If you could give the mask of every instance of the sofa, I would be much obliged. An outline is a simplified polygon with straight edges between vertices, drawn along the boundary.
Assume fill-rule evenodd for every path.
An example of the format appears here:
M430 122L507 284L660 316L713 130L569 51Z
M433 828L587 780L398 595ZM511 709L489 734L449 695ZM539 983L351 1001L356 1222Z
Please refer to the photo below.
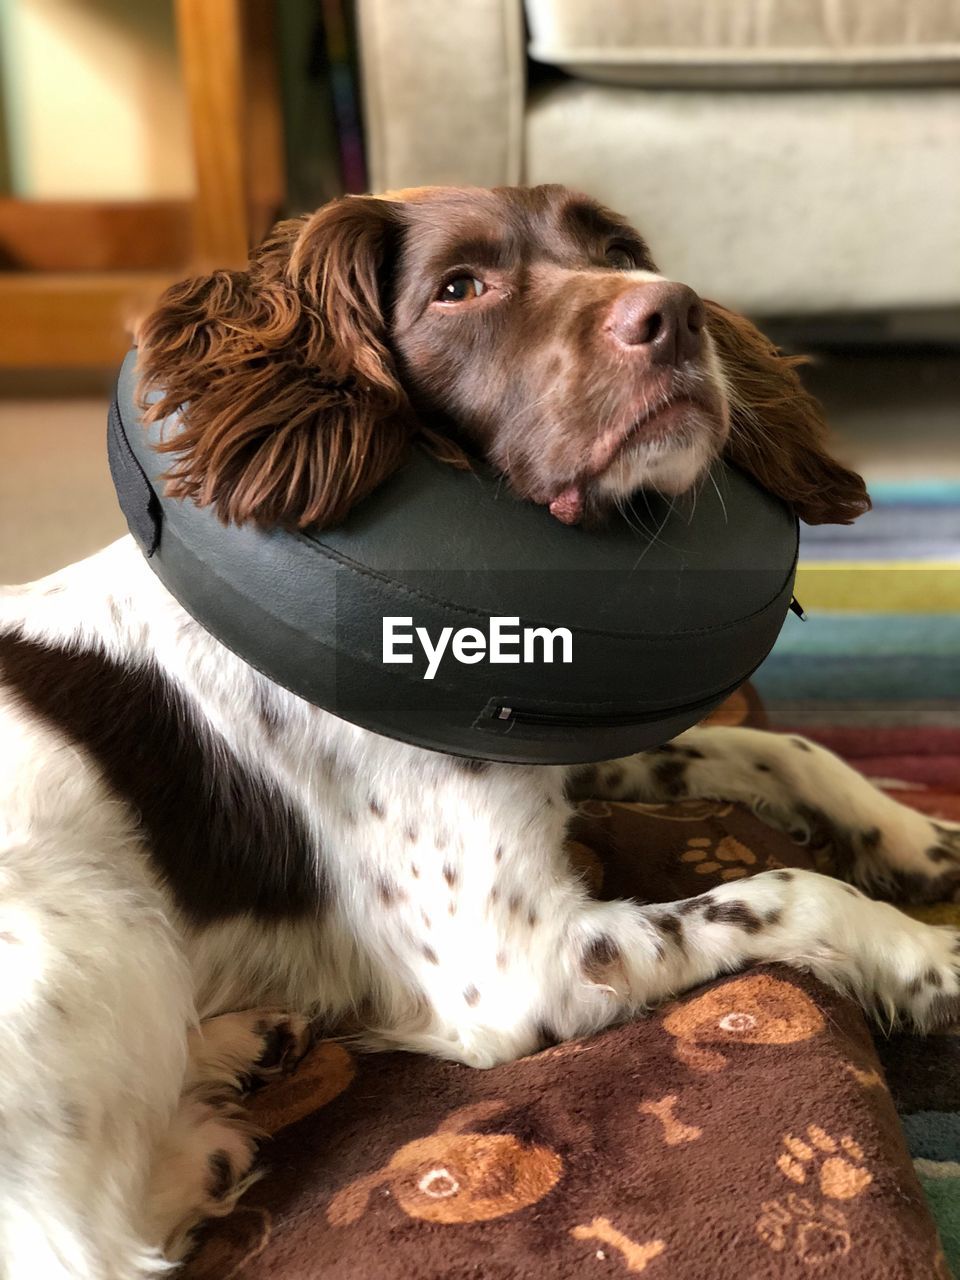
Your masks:
M953 0L467 0L357 0L371 190L437 183L495 184L560 182L589 192L630 217L648 237L662 270L757 317L928 315L936 324L960 311L960 4Z

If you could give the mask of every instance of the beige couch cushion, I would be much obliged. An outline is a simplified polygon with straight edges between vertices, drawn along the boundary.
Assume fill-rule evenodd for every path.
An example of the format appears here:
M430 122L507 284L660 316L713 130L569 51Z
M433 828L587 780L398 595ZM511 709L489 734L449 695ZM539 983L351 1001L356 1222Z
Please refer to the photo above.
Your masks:
M380 191L409 186L450 183L486 186L517 182L520 178L525 97L525 54L521 0L360 0L358 11L362 61L368 167L371 189Z
M584 78L626 84L744 84L957 83L960 78L960 0L526 0L531 56Z
M774 93L689 91L674 93L563 81L533 96L528 105L525 180L532 183L557 181L589 192L631 218L648 239L660 267L706 294L759 315L955 306L960 294L960 115L957 90L926 88L894 93L881 89L783 91Z

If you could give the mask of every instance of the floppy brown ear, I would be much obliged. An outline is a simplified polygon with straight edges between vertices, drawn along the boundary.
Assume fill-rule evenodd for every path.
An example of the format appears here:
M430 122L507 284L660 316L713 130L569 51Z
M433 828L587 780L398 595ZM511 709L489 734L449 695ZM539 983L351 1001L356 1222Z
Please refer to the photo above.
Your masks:
M727 381L730 398L731 424L726 456L756 479L759 484L791 504L806 524L849 523L870 508L871 504L862 478L836 461L827 450L828 430L820 404L806 391L795 369L804 358L784 356L750 321L716 303L707 301L708 325Z
M247 271L220 271L171 286L138 334L141 403L150 422L182 409L177 430L158 447L173 454L167 492L213 507L224 522L295 525L336 523L399 464L414 429L412 413L386 345L377 274L398 224L398 206L362 196L335 201L310 216L281 223L252 255Z

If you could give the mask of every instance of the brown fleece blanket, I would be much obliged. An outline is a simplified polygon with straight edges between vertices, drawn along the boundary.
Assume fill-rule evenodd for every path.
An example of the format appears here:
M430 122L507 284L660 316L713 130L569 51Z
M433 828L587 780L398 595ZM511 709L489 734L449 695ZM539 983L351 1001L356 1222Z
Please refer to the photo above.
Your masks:
M617 1277L643 1273L653 1280L749 1280L835 1277L850 1280L947 1280L946 1266L866 1027L858 1009L811 979L774 965L751 970L702 987L643 1020L485 1072L403 1053L361 1056L330 1040L318 1044L293 1076L264 1089L252 1102L253 1117L274 1136L263 1148L267 1175L251 1188L232 1217L209 1226L183 1280L340 1280L518 1280L529 1277ZM769 867L809 865L804 850L734 805L700 802L656 806L591 802L582 805L569 847L598 896L668 901ZM723 713L728 722L744 719L747 704L742 696Z

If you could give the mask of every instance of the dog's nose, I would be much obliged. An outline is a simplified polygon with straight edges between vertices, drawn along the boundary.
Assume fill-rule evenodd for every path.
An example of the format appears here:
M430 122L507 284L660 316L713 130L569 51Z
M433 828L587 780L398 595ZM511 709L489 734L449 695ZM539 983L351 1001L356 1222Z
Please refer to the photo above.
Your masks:
M606 326L618 342L627 347L645 350L652 364L677 365L698 356L703 346L704 307L696 293L685 284L663 281L635 285L620 295L611 309Z

